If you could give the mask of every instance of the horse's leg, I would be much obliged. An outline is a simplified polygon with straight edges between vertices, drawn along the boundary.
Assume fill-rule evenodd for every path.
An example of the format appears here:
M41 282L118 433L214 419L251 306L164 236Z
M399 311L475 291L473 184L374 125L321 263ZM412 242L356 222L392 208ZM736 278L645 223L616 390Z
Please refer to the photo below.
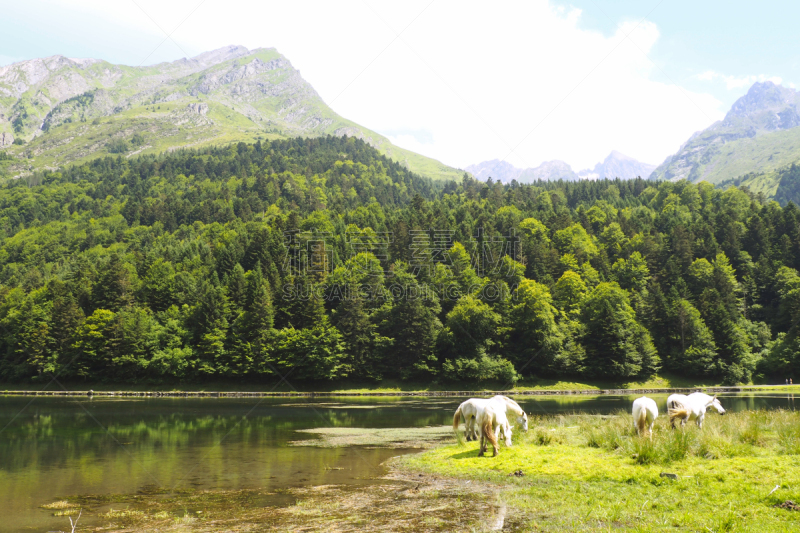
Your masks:
M704 414L701 415L696 418L696 421L698 428L702 429L703 420L704 418Z
M478 457L482 457L484 455L485 447L485 436L482 431L479 430L480 435L479 448L479 452Z

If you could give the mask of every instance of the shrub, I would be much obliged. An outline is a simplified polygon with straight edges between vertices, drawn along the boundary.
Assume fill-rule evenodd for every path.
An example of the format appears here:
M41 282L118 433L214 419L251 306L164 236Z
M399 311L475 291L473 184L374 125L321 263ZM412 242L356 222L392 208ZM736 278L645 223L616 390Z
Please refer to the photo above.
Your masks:
M118 154L127 152L129 149L128 143L124 140L120 139L116 139L109 142L106 146L109 153L113 153Z
M520 379L511 362L502 358L481 354L475 358L460 358L445 361L442 368L442 375L446 380L461 381L498 381L513 385Z

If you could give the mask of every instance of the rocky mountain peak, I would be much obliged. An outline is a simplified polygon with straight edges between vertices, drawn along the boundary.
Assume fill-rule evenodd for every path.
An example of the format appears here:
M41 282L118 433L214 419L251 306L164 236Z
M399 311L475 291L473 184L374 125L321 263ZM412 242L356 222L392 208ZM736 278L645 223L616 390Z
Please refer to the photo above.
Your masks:
M204 67L209 66L240 57L248 55L252 52L245 47L240 45L229 45L214 50L202 53L192 58L192 60Z
M739 98L733 105L726 116L725 120L727 121L736 117L746 117L766 111L779 111L794 104L797 97L797 92L793 89L777 85L771 81L755 82L745 95Z
M613 161L635 161L635 159L622 153L613 149L603 162L606 163Z

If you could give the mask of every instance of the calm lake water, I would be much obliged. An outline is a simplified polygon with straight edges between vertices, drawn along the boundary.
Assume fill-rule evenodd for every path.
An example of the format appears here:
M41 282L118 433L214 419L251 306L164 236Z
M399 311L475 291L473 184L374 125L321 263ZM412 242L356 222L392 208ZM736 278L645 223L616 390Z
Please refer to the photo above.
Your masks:
M463 398L335 398L199 399L165 398L140 399L24 397L0 396L0 445L0 501L4 502L0 531L35 531L68 530L68 519L54 516L40 506L71 495L132 493L151 487L218 489L255 488L275 489L290 486L330 484L373 484L386 470L380 465L389 458L413 450L349 448L292 447L289 442L315 437L296 430L318 427L420 427L452 423L452 413ZM530 396L516 398L525 410L531 414L582 412L603 414L629 408L634 396ZM724 407L732 411L767 408L795 408L794 395L770 393L720 394ZM664 411L667 395L651 395ZM81 525L92 524L92 517L82 517Z

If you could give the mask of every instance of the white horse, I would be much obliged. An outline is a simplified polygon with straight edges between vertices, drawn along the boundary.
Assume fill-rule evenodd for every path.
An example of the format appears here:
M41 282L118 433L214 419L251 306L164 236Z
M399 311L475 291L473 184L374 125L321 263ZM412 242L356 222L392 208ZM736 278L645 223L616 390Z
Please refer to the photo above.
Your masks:
M511 446L511 429L501 403L489 400L478 413L476 417L476 424L480 437L479 452L478 456L482 457L486 451L487 443L491 443L493 447L493 457L498 455L499 451L498 440L499 429L504 428L505 442L506 446Z
M528 431L528 419L526 414L518 404L513 400L505 396L497 395L489 399L484 399L474 398L467 400L461 404L454 414L453 423L454 430L458 435L458 427L461 417L464 417L465 431L465 436L467 441L474 440L478 437L479 433L475 425L479 413L491 402L496 402L496 409L502 410L506 420L505 424L497 427L497 438L501 430L505 435L511 431L510 425L507 421L507 412L510 411L516 415L516 422L521 426L524 431Z
M680 420L682 428L690 420L695 420L698 427L701 428L703 423L706 411L709 407L713 407L719 414L724 415L726 412L717 398L700 392L696 392L689 395L674 394L668 397L667 403L671 426L674 428L676 420Z
M640 436L647 434L648 432L651 439L655 421L658 416L658 409L655 401L645 396L637 399L633 402L632 411L634 425L637 429Z

